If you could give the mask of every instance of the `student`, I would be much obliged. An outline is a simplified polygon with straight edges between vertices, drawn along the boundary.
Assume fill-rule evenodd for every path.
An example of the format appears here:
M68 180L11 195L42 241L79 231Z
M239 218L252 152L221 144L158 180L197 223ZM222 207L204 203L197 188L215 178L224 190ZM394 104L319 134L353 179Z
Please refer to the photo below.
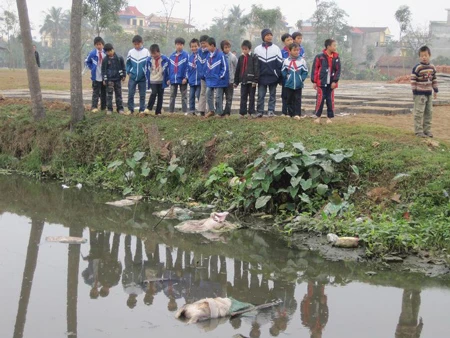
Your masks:
M102 74L101 72L103 59L107 56L106 55L103 50L104 46L104 40L100 37L96 37L94 40L94 44L95 48L89 53L85 61L85 65L91 70L92 90L93 89L91 110L94 114L98 112L98 102L100 97L101 110L106 110L106 88L103 83Z
M272 43L273 35L270 29L263 29L261 35L263 42L262 44L256 47L254 53L258 56L260 73L258 85L258 94L257 117L262 118L264 113L265 96L269 88L268 117L274 117L275 106L276 102L276 88L281 79L281 67L283 61L280 48Z
M208 35L202 35L199 40L200 42L200 49L198 53L201 63L201 88L199 101L198 106L198 110L201 116L205 116L206 108L206 88L205 75L207 67L207 61L209 53L207 46L207 41L209 37Z
M210 53L207 60L207 68L205 74L205 79L207 87L206 96L207 96L208 108L209 112L206 114L206 118L213 117L216 113L222 117L223 115L223 90L229 86L229 74L228 63L225 58L225 56L221 51L217 49L215 39L210 37L207 41L208 49ZM215 99L215 107L214 104L214 91L216 96Z
M103 83L107 88L107 114L110 115L113 113L113 95L115 92L116 103L116 107L119 114L124 114L124 110L122 96L122 86L121 82L124 82L126 78L126 69L124 59L120 56L115 53L114 48L112 44L109 43L105 45L104 50L107 55L107 59L103 60L102 67L102 75L104 83Z
M241 83L240 113L240 118L244 118L248 112L250 119L255 113L255 100L256 88L259 78L259 63L258 56L251 52L252 46L251 42L248 40L244 40L241 46L242 54L239 58L234 77L234 86L236 87ZM247 101L248 102L248 108L247 109Z
M228 63L229 75L229 84L227 88L225 88L224 93L226 101L224 112L224 116L230 116L233 97L234 91L234 77L236 70L238 60L235 55L231 53L231 43L227 40L223 40L221 43L221 49L223 52Z
M150 46L150 56L147 60L147 79L148 83L147 87L152 90L147 107L143 114L150 114L156 102L155 116L161 115L163 102L164 89L167 88L167 82L169 79L169 72L168 68L169 60L165 55L161 55L160 49L158 44L154 44Z
M429 47L423 45L419 50L420 63L415 66L412 71L411 80L412 89L414 97L414 125L415 135L422 138L434 136L431 132L431 127L433 104L433 97L437 100L438 86L436 74L436 69L434 65L430 63L431 52Z
M40 58L39 52L37 51L36 46L37 45L33 45L33 49L35 57L36 63L39 69L41 67Z
M128 89L128 108L129 112L127 114L134 113L134 98L137 86L139 90L139 113L143 113L145 111L147 78L147 60L150 55L149 50L143 47L143 40L141 36L135 35L132 40L134 48L129 51L126 63L126 71L129 76Z
M299 32L294 32L292 35L293 42L297 43L300 47L300 56L304 58L305 58L305 51L303 45L302 47L303 35Z
M190 87L189 108L189 114L196 115L196 100L199 100L201 92L201 84L203 73L203 68L202 61L199 55L199 50L200 44L199 40L194 38L190 42L190 46L192 54L189 56L189 60L188 64L187 73L188 82Z
M291 35L288 33L284 33L281 37L282 42L284 43L284 47L281 51L283 60L285 60L289 58L290 53L289 46L293 43L293 39ZM282 98L282 117L288 117L286 102L286 93L284 84L283 82L281 98Z
M284 84L286 99L287 110L290 117L294 117L296 119L300 119L301 115L302 95L302 89L304 86L304 82L308 75L308 71L306 62L300 55L300 47L297 43L293 43L289 46L290 54L289 58L284 61L282 69L282 75L284 80Z
M186 78L188 62L188 54L184 50L185 40L182 38L175 38L175 45L176 51L170 56L169 61L169 74L170 80L166 83L171 86L170 91L170 99L169 112L174 114L175 108L175 101L177 96L178 88L180 88L182 105L182 112L185 113L187 112L187 78Z
M316 106L315 110L315 122L321 124L321 117L325 101L327 104L327 123L331 123L334 116L334 90L338 87L338 83L340 76L341 69L339 55L337 52L337 44L335 40L331 39L327 39L325 42L325 48L322 53L317 55L314 60L311 73L311 79L314 88L317 92Z

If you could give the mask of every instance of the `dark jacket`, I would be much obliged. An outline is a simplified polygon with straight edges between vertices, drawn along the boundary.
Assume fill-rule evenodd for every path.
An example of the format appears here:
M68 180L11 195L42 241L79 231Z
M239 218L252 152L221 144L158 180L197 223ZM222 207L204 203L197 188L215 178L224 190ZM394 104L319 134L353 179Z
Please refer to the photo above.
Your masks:
M37 51L33 52L35 53L35 57L37 65L40 69L41 66L40 59L40 56L38 52Z
M330 78L330 84L335 83L337 84L340 78L341 68L339 54L334 52L330 58L327 54L325 49L324 51L316 56L313 63L311 74L311 81L320 87L328 87L328 75Z
M102 77L103 81L120 81L121 79L126 77L126 70L125 63L123 57L113 54L115 55L111 58L108 56L103 60L102 65Z
M234 80L235 85L239 85L239 83L245 84L252 83L258 83L259 79L259 60L256 54L250 53L247 59L247 64L244 70L245 55L240 55L236 69Z
M273 44L264 42L263 44L256 47L254 51L255 54L258 55L259 61L260 74L259 79L259 83L263 85L269 85L280 82L281 76L281 69L283 60L282 56L281 51L278 46Z

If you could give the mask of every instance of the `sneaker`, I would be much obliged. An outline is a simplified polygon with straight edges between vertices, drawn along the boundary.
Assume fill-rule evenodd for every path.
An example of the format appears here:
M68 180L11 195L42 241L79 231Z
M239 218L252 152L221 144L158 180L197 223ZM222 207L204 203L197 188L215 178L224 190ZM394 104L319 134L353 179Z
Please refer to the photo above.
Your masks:
M140 111L142 112L139 112L138 116L141 117L145 117L147 115L144 111Z
M146 115L150 115L152 111L150 111L152 110L148 108L146 109L145 109L143 113Z
M320 117L316 117L314 121L314 123L321 124L321 118Z
M93 113L97 113L100 111L96 108L95 108L90 111Z
M113 113L113 111L109 110L105 113L108 115L112 115Z
M123 115L128 116L132 114L130 110L128 110L123 113L125 114Z
M125 114L124 110L120 110L119 109L118 114L123 115Z
M246 115L243 115L239 114L239 119L245 119L246 117Z
M327 118L326 123L329 124L333 123L331 119L329 118Z
M290 117L286 114L282 114L281 117L285 118Z
M186 116L196 116L196 113L194 112L187 112L183 114Z
M274 117L277 116L273 113L275 112L269 111L267 115L269 117Z
M432 138L433 138L433 134L430 132L426 133L424 133L427 137Z
M297 115L298 116L294 116L294 119L299 120L301 119L301 117Z
M427 138L428 136L426 134L422 133L416 133L416 136L420 138Z
M215 116L215 112L213 111L208 112L205 116L207 118L214 117Z
M204 117L205 116L205 112L200 112L200 116Z
M256 116L256 118L262 118L263 117L263 113L257 113Z

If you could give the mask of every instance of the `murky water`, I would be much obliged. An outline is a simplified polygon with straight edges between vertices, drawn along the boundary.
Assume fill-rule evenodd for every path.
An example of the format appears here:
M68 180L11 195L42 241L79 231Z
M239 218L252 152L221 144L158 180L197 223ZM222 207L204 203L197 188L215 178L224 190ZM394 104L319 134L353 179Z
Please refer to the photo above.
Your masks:
M186 235L174 231L175 222L163 221L154 232L151 227L159 221L151 214L158 205L143 204L130 208L120 208L104 205L112 197L104 193L91 193L84 189L62 190L58 184L42 184L21 178L2 176L0 180L0 268L1 288L0 337L28 338L89 337L231 337L239 334L245 337L362 337L433 338L450 336L448 312L450 305L450 290L447 282L418 276L388 272L369 277L366 273L370 267L348 263L333 263L325 261L313 252L288 250L286 244L265 233L241 230L229 235L218 242L211 242L200 235ZM256 316L211 321L196 325L188 325L174 319L174 311L185 303L213 296L229 296L241 301L261 304L276 299L284 301L281 306L261 312ZM45 242L46 237L60 235L84 236L89 242L80 246ZM167 281L144 284L144 280L161 278Z

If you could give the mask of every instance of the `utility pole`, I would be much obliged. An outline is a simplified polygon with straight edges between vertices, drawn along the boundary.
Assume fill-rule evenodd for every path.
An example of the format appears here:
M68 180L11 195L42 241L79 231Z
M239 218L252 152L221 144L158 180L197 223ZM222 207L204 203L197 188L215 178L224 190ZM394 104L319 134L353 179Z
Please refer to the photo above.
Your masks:
M191 21L191 4L192 0L189 0L189 10L188 25L189 25L188 29L188 33L190 33Z

